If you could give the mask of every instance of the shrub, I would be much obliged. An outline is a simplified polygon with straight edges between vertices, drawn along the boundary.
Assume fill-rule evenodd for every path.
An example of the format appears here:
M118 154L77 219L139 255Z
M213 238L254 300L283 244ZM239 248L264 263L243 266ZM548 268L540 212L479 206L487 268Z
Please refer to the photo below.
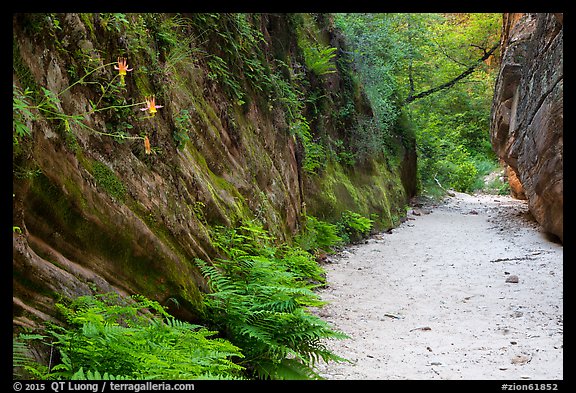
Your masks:
M31 106L28 101L32 91L27 88L23 91L13 83L13 146L18 145L20 141L26 137L31 136L31 130L26 124L26 120L29 119L33 120L35 117L30 110Z
M207 378L236 379L240 378L242 367L233 362L232 358L243 358L240 349L223 339L210 337L217 333L198 325L194 325L177 320L170 316L159 303L137 295L130 298L122 298L113 293L94 296L83 296L76 299L69 304L58 303L57 308L65 318L68 325L64 327L53 325L49 326L45 337L59 353L60 363L51 368L47 374L39 376L43 379L75 379L100 376L135 379L192 379Z
M304 228L301 234L296 239L299 245L304 249L309 251L319 249L327 251L339 245L343 244L343 239L338 234L338 226L319 220L312 216L306 216Z
M373 226L373 220L362 216L359 214L348 210L343 212L337 226L339 230L339 236L347 243L356 242L367 236L370 232Z
M245 357L242 364L251 372L251 376L263 379L317 379L321 377L313 370L317 361L344 360L330 351L323 343L323 339L340 339L348 336L334 330L324 321L308 311L308 307L316 307L324 304L312 290L316 284L309 281L324 280L321 269L310 254L298 248L283 246L278 248L271 244L271 239L261 227L253 221L238 228L218 228L214 234L214 242L228 258L215 260L212 265L199 259L195 260L213 290L205 299L206 317L236 345L241 348Z

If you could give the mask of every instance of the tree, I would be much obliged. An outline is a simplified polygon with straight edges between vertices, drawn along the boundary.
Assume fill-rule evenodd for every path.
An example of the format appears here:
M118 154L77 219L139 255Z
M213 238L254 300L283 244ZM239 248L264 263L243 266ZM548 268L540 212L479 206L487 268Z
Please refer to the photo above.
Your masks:
M496 165L489 141L489 117L495 72L497 68L496 55L499 45L501 14L396 14L338 14L335 19L349 41L357 67L375 110L375 114L387 118L382 123L394 127L403 112L409 120L409 127L416 130L420 182L423 188L435 187L437 183L463 191L469 191L481 185L481 176Z
M413 79L410 72L409 78L411 82L410 85L411 86L410 93L406 99L404 103L408 104L416 100L427 96L445 89L449 88L453 86L459 81L463 79L473 73L475 69L479 66L490 57L499 46L499 42L487 51L485 48L479 48L484 51L484 55L475 63L470 66L463 72L451 80L433 88L424 91L414 95L413 92L414 88Z
M415 95L413 67L409 67L408 74L410 89L404 104L408 104L416 100L449 88L470 75L483 65L490 63L500 45L499 28L499 14L445 14L440 22L429 25L428 33L433 33L427 38L432 47L425 52L428 59L434 59L440 62L440 68L452 73L460 68L460 73L433 87L422 90ZM413 48L416 52L420 48Z

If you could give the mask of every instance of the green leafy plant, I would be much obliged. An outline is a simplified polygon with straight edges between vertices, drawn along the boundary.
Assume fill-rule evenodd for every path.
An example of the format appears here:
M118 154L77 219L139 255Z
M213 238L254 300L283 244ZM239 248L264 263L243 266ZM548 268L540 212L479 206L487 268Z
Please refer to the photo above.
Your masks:
M131 23L126 19L126 14L120 13L100 13L100 23L102 27L108 31L114 30L119 33L124 29Z
M354 166L356 162L356 154L350 151L346 148L343 140L339 139L334 142L334 146L336 150L336 160L343 165Z
M27 119L34 120L35 117L30 110L31 106L29 102L32 91L28 87L23 91L17 86L13 84L13 145L18 145L22 139L31 135L31 131L26 123Z
M275 254L275 259L280 261L280 264L288 270L295 278L296 282L303 282L315 285L320 284L322 285L326 283L326 273L314 259L312 254L302 248L284 244L278 248Z
M66 133L67 139L72 133L72 126L82 127L100 135L109 136L121 139L145 139L141 136L128 136L123 130L130 128L125 123L120 127L121 131L112 133L94 129L85 123L85 116L104 111L113 111L119 120L125 119L128 114L127 108L144 104L143 102L128 104L124 98L118 98L123 87L114 83L119 74L106 83L92 81L88 81L89 77L98 71L118 64L118 62L112 62L93 68L76 81L57 94L46 88L41 87L41 94L27 89L23 92L13 84L13 107L16 114L13 123L14 133L13 144L17 145L20 139L31 134L25 123L25 119L35 120L37 116L34 116L32 110L38 110L46 119L55 121ZM91 102L91 110L85 113L77 114L67 114L62 110L60 98L62 94L77 85L86 85L95 84L99 86L101 95L97 103ZM107 98L112 99L112 104L100 108L100 103ZM34 95L39 97L38 103L34 105L30 99Z
M337 224L339 231L339 235L346 243L357 242L369 235L373 225L373 220L351 211L348 210L341 213L341 217Z
M212 291L206 298L206 317L236 345L241 348L245 357L242 363L254 377L265 379L317 379L321 377L313 370L317 361L344 361L325 346L324 339L342 339L348 336L334 330L324 321L309 312L308 307L318 307L324 304L313 290L320 280L324 281L321 270L309 252L287 246L276 248L264 230L253 221L238 228L218 228L213 239L227 258L215 260L212 265L197 258L196 262L209 283Z
M208 78L212 80L217 80L224 86L225 86L228 92L235 101L236 104L241 105L245 103L244 99L245 95L241 85L237 80L233 73L230 71L228 66L224 59L216 55L212 55L207 63L209 70Z
M436 193L441 190L435 179L444 187L468 192L482 186L482 161L496 161L489 142L489 119L497 63L489 60L478 62L480 56L488 54L499 38L501 27L501 14L480 13L466 14L435 14L393 13L373 14L351 13L347 14L335 14L335 23L341 30L350 49L342 59L349 55L358 71L374 113L374 122L352 128L350 142L359 160L379 152L389 153L396 135L403 137L403 143L415 138L418 151L418 176L422 191ZM456 83L455 78L473 65L474 72ZM416 93L442 91L431 96ZM431 87L445 86L438 91ZM422 98L413 100L417 95Z
M13 367L13 374L14 378L23 379L27 379L32 373L32 371L36 369L36 363L33 359L29 352L29 348L27 344L21 338L13 337L12 353ZM44 370L41 374L45 374Z
M188 133L192 125L191 122L191 118L188 110L182 109L179 114L175 119L175 129L173 133L174 140L178 143L178 149L182 150L190 139Z
M303 48L304 58L306 66L310 71L319 76L336 72L336 65L331 61L336 55L337 48L328 46L324 47L304 46Z
M511 191L510 183L507 181L502 181L500 177L496 177L491 181L486 184L483 189L483 192L495 194L500 195L510 195Z
M302 165L303 170L312 174L316 173L326 165L326 151L323 145L314 141L310 130L310 126L306 118L301 114L291 125L291 131L300 138L304 147L304 159Z
M320 220L312 216L306 215L303 229L296 239L299 245L305 250L312 251L319 249L326 251L332 250L334 248L343 244L343 239L338 234L339 229L335 224L331 224Z
M205 378L236 379L241 377L242 367L233 360L244 357L238 348L222 338L209 338L217 333L200 326L177 320L170 316L159 303L137 295L127 299L113 293L80 297L68 304L58 303L57 308L65 318L67 326L49 325L44 336L39 336L58 351L59 362L42 375L40 379L81 379L86 376L95 379L199 379ZM31 337L21 336L23 340Z

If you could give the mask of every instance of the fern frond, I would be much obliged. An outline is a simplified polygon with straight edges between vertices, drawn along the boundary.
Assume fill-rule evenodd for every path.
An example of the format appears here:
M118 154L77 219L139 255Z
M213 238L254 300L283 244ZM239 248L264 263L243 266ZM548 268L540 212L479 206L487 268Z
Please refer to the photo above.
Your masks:
M215 267L207 264L206 262L197 258L195 259L196 263L199 267L202 273L208 280L210 286L215 292L222 291L226 291L233 292L237 289L232 280Z
M70 379L73 380L130 380L134 379L127 376L115 375L110 374L106 372L102 375L98 370L90 371L84 373L82 366L78 371L74 373Z
M25 365L30 361L30 357L28 354L28 349L26 344L17 340L13 337L13 367L21 367Z
M288 380L317 380L324 379L311 368L295 359L284 359L279 362L262 361L258 363L255 369L256 372L261 379Z
M39 373L43 375L44 374L43 370L38 370L38 366L30 354L28 346L26 343L21 341L14 337L13 338L12 354L13 366L13 374L14 378L23 379L27 379L26 372L33 375ZM22 338L23 334L19 336Z

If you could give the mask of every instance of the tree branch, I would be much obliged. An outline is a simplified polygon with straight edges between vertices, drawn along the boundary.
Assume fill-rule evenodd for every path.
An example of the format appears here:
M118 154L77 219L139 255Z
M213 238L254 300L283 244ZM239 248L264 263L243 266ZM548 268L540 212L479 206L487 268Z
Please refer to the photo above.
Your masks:
M499 47L500 43L498 42L489 50L484 52L484 54L476 63L469 67L462 73L451 80L445 83L430 89L422 92L415 95L409 94L405 101L405 105L410 103L416 100L430 95L437 92L451 87L457 83L457 82L473 73L478 66L484 61L490 57L495 50ZM412 85L411 88L412 91Z

